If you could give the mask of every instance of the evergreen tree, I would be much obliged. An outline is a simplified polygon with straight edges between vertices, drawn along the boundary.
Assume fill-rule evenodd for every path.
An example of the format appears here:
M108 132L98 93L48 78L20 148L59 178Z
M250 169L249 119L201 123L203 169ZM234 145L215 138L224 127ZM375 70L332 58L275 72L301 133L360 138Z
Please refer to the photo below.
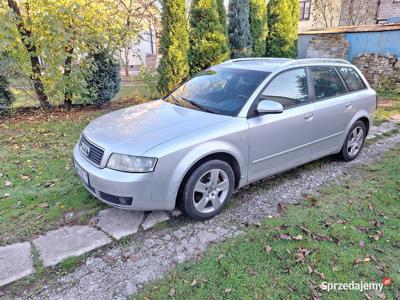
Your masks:
M298 0L269 0L267 8L267 19L269 31L266 43L266 56L275 57L297 57L297 45L298 23L298 16L299 4Z
M253 56L259 57L264 56L266 49L267 22L266 17L266 0L250 0L250 15L249 20L252 39L253 45Z
M224 3L224 0L216 0L217 4L217 8L220 22L225 33L227 34L228 30L228 26L227 21L226 11Z
M189 43L189 36L188 34L185 7L185 0L162 0L162 19L163 31L161 39L161 50L162 58L159 67L160 78L158 84L158 88L161 94L165 94L172 90L180 83L188 77L189 73L188 55Z
M92 60L91 66L89 74L86 79L86 81L88 88L88 97L90 102L99 106L109 101L118 93L120 86L120 65L117 63L112 55L104 50L102 51L97 51L89 54L88 56L89 60Z
M195 74L208 67L226 60L229 58L229 51L227 37L223 27L220 22L220 18L218 13L216 0L193 0L190 15L190 23L191 27L190 36L189 62L191 74Z
M250 31L249 16L249 0L231 0L229 4L229 23L228 32L232 58L247 57L252 55L252 40Z

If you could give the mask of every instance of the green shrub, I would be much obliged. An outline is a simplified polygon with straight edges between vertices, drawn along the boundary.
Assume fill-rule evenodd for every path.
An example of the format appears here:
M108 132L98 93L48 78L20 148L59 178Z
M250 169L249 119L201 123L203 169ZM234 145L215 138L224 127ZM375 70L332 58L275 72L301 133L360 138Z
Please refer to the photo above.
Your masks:
M87 96L90 103L100 106L113 99L114 96L118 93L120 86L120 66L111 54L104 50L102 51L93 52L89 54L88 59L91 63L90 71L87 76L86 79L88 90Z
M266 44L266 56L273 57L297 57L297 51L298 19L299 4L299 0L269 0L267 8L267 19L269 32L268 33Z
M264 56L266 49L267 24L266 15L266 0L250 0L250 15L249 20L252 39L253 45L253 56L259 57Z
M190 35L189 62L191 74L195 74L215 64L217 64L228 59L229 57L229 52L227 36L223 26L222 26L218 12L216 0L193 0L191 8L190 19L191 28Z
M231 0L229 3L229 23L228 32L232 58L247 57L252 56L252 39L250 31L249 16L249 0Z
M163 95L174 89L175 87L189 76L188 50L189 48L189 38L187 26L185 6L185 0L163 0L162 3L163 8L162 19L163 31L161 39L161 50L162 58L158 70L160 77L158 83L158 88L161 94Z

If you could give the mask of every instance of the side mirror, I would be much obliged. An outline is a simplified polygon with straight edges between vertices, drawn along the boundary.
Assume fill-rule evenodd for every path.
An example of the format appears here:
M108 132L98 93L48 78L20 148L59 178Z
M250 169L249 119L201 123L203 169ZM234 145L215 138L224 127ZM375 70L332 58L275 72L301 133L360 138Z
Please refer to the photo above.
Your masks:
M280 103L273 101L267 100L263 100L259 102L256 109L257 112L262 114L269 113L273 114L278 113L282 113L283 111L283 107Z

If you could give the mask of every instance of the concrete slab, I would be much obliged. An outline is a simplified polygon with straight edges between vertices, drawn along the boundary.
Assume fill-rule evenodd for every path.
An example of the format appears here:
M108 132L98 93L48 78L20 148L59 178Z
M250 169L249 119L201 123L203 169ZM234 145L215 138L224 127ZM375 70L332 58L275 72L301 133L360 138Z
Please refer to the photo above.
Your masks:
M113 237L118 240L126 236L133 234L137 232L140 225L143 221L144 216L144 212L132 211L124 210L116 208L109 208L99 212L98 216L94 217L94 221L97 222L97 226L109 234Z
M33 241L34 245L39 250L40 258L45 266L53 266L65 259L72 256L78 256L112 242L110 238L108 238L106 234L90 226L74 226L70 227L65 227L49 232L45 235L39 237Z
M142 225L143 229L145 230L149 229L153 227L157 224L170 219L169 215L164 211L152 211L147 217L145 221Z
M31 246L29 242L20 243L14 244L8 246L0 247L0 286L2 286L22 278L31 274L35 272L31 255Z

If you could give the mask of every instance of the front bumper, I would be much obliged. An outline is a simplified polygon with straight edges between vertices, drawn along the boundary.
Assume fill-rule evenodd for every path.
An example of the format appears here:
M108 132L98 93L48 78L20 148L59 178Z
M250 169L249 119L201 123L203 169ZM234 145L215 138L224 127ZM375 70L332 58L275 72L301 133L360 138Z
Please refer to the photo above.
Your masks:
M77 144L73 151L73 156L74 164L78 164L80 168L87 172L89 180L89 185L82 181L88 191L94 196L106 204L123 209L138 210L161 210L172 209L169 207L164 207L165 203L152 200L152 191L155 189L154 182L155 173L128 173L105 168L99 168L88 161L80 152Z

